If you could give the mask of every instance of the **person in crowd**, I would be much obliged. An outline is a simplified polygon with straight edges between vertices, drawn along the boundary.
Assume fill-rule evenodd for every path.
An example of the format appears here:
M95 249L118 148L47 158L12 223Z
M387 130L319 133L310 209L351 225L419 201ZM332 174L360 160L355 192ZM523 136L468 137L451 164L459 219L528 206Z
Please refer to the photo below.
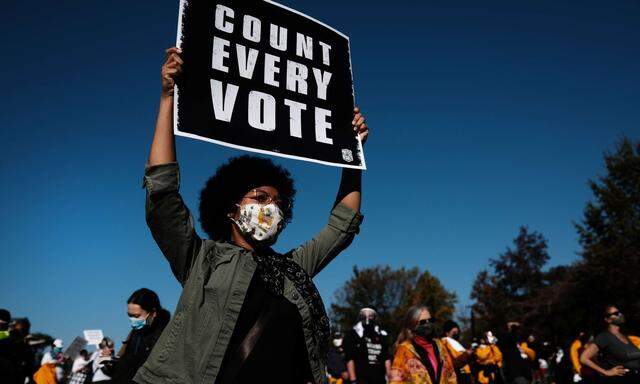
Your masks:
M208 180L200 195L200 224L211 240L203 240L196 234L194 221L179 193L179 180L173 126L173 89L181 74L183 62L180 49L174 47L167 50L167 58L162 69L162 89L156 127L144 178L147 193L146 216L150 230L183 289L175 314L146 361L133 379L138 383L249 383L277 377L279 383L322 382L325 378L325 362L330 333L328 319L321 297L311 279L352 242L360 226L361 171L344 168L338 194L328 223L314 239L285 254L279 254L271 248L292 217L295 188L289 172L265 158L245 156L230 159ZM368 134L368 128L359 110L355 108L352 124L353 131L364 141Z
M472 380L471 373L471 369L469 363L473 358L473 352L465 348L459 341L461 331L459 325L454 321L448 319L443 326L444 336L442 340L453 362L453 364L457 374L458 384L471 384Z
M640 348L640 337L635 335L628 335L628 337L632 344L639 348Z
M45 353L42 358L38 372L36 374L38 378L34 377L34 378L38 384L42 383L46 383L50 381L52 376L55 377L55 382L61 382L64 377L64 371L63 366L66 360L66 357L63 353L63 340L59 339L55 339L51 347L51 350Z
M9 327L11 320L11 315L9 311L5 309L0 309L0 340L6 339L10 336Z
M509 322L507 325L507 332L499 337L498 343L498 347L502 353L503 357L503 371L507 384L530 384L532 379L531 365L529 358L532 352L522 344L522 330L521 325L517 322Z
M112 377L114 369L114 353L115 345L112 339L104 337L102 341L99 343L98 348L93 354L91 358L92 364L92 371L93 375L92 380L93 383L110 384L112 381Z
M480 340L480 344L475 351L476 361L476 367L475 371L476 382L480 384L491 384L498 383L500 379L500 370L502 366L502 354L500 350L496 345L497 339L491 331L487 331Z
M529 362L531 372L532 376L532 382L538 383L541 379L540 374L540 368L538 358L539 352L538 354L539 346L537 340L533 334L529 334L526 338L522 340L518 343L518 347L521 353L521 357Z
M589 340L588 334L583 330L578 333L577 337L573 340L569 348L569 353L572 367L573 371L573 376L572 380L576 383L582 381L581 370L582 372L582 365L580 362L580 355Z
M538 343L537 347L533 348L536 353L536 360L537 374L539 379L538 382L543 383L548 383L550 379L550 362L552 357L555 353L555 349L552 348L551 344L547 341L542 341L544 342Z
M343 343L343 337L340 332L336 332L333 336L331 344L329 347L327 355L327 373L329 384L343 384L349 382L349 376L347 370L345 359L345 355Z
M423 306L414 306L408 310L403 322L402 328L397 338L394 358L390 372L389 383L396 384L456 384L456 375L453 363L442 341L437 337L438 333L435 326L435 319L431 315L427 307Z
M161 307L160 301L158 295L152 290L145 288L141 288L132 293L127 302L127 311L131 324L131 330L123 346L117 355L118 357L117 362L114 367L113 383L122 384L130 384L137 371L147 359L162 332L170 320L170 316L169 312Z
M640 383L640 349L635 345L632 342L622 329L625 323L625 316L616 306L610 305L605 308L604 315L604 322L606 325L606 330L595 337L592 343L588 344L580 357L580 363L594 370L602 376L600 382L622 384Z
M387 379L387 375L391 364L387 339L387 333L383 330L378 323L378 316L375 310L371 308L362 308L359 313L359 321L355 325L345 336L344 344L349 380L361 384L367 384L386 383Z
M92 370L90 356L86 349L82 349L79 354L77 358L74 360L71 371L71 377L68 383L71 384L85 384L89 375L90 375Z
M557 345L552 347L553 351L549 359L549 377L551 383L560 384L568 384L572 383L573 372L570 358L561 346Z
M34 353L27 343L26 339L30 332L30 322L26 319L20 319L15 322L13 327L8 336L0 340L0 383L15 384L24 384L26 380L32 376L35 370L35 357ZM4 320L9 324L11 320L11 313L7 311L2 315Z
M62 351L63 353L63 340L59 339L55 339L52 344L51 350L45 353L41 361L41 365L50 364L58 364L62 360L63 356Z
M518 347L521 353L521 357L529 361L532 367L532 370L535 370L536 365L537 367L536 360L537 354L535 348L537 347L534 335L529 335L526 340L523 340L518 343Z

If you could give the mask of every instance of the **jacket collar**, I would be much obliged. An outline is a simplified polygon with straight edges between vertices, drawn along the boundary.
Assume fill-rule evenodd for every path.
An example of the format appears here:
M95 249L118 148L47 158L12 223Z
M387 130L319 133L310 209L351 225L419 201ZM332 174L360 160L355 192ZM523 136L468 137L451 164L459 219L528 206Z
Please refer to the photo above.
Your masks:
M420 353L417 348L421 348L412 341L406 341L408 347L410 352L421 362L429 374L430 378L433 383L439 383L440 381L442 372L444 368L444 353L442 346L441 341L436 338L434 338L432 342L438 363L438 369L435 373L430 363L424 359L428 359L426 352Z

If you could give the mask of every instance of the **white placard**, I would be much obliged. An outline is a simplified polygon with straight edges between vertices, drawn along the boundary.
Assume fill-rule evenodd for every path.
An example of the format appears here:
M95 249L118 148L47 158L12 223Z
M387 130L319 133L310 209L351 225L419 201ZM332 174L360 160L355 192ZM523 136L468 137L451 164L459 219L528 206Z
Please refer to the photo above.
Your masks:
M103 339L104 338L102 330L84 330L83 333L84 333L84 337L88 344L97 346Z

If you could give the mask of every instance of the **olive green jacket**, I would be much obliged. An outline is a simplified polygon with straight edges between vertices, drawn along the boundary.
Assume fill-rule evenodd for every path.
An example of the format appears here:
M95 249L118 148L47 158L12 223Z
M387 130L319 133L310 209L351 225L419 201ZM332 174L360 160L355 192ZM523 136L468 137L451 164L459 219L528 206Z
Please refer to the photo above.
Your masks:
M183 289L173 317L156 344L145 364L141 367L134 379L139 384L165 383L214 384L251 280L257 265L248 251L229 243L201 239L195 232L194 222L179 193L179 170L177 162L150 167L145 170L144 185L147 190L146 217L152 234ZM328 223L314 238L293 251L293 259L312 277L318 273L334 258L349 245L358 231L363 216L339 203L333 210ZM310 309L289 279L285 281L284 296L297 307L301 315L303 329L310 365L315 382L320 384L324 379L325 356L320 356L312 335Z

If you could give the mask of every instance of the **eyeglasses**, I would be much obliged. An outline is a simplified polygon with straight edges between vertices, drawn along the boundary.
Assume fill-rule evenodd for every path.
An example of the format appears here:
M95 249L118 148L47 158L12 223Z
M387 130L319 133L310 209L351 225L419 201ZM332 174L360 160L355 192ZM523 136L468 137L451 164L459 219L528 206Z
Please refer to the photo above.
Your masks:
M432 324L436 322L436 319L432 317L432 318L427 319L423 319L419 320L419 325L427 325L425 324L430 323Z
M622 313L619 311L614 311L616 312L609 313L608 312L607 317L613 317L611 316L619 317Z
M267 192L256 188L252 190L246 195L243 198L251 199L262 205L265 205L273 203L277 205L281 208L290 208L291 203L287 200L272 196Z

